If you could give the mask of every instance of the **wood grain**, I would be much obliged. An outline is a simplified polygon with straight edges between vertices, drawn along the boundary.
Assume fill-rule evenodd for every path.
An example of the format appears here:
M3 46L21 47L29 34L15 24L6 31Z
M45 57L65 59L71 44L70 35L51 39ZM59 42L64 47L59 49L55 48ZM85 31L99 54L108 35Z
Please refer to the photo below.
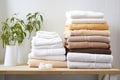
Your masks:
M48 70L40 70L37 68L31 68L26 65L14 66L6 66L0 65L0 74L120 74L120 69L112 68L114 69L75 69L61 68L55 68Z

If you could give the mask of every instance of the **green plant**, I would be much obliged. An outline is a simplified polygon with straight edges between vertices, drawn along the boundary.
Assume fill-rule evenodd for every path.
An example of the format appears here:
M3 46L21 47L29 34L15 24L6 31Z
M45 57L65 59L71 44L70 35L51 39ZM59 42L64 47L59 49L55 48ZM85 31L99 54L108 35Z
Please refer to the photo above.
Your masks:
M17 43L20 45L23 41L26 36L26 33L23 29L25 25L24 21L21 19L17 18L17 15L15 14L14 13L13 17L7 19L3 22L2 23L2 29L0 37L1 38L3 47L6 47L4 46L14 44L15 45Z
M1 38L3 47L6 47L4 46L13 44L15 45L16 43L20 45L22 43L26 36L26 31L30 32L29 33L29 39L33 30L37 31L40 30L41 27L43 23L43 16L38 12L34 12L36 13L31 14L33 13L29 13L26 15L27 21L25 24L23 20L18 18L16 14L13 15L13 17L7 19L3 22L2 23L2 29L0 37Z
M36 31L40 30L41 27L43 23L43 16L38 12L34 12L36 13L31 14L33 13L29 13L26 15L27 21L25 28L25 30L29 32L29 37L30 37L33 30L37 30Z

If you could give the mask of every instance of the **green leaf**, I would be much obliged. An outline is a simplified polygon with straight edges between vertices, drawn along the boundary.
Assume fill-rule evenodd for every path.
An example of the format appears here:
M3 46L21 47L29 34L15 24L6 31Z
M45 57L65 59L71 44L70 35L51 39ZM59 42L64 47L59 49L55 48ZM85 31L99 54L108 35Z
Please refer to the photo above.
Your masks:
M21 22L19 23L24 24L24 21L22 20L19 21Z
M40 18L43 24L43 16L41 15L40 14Z
M14 18L13 16L10 20L10 22L14 22Z
M35 17L40 13L36 12L34 13Z
M31 13L29 13L25 16L27 17L31 15Z
M30 15L27 19L27 20L31 20L32 17Z
M33 14L37 15L40 13L36 12Z
M26 33L24 32L23 32L25 37L26 37Z
M39 31L41 26L40 25L40 21L39 20L37 21L38 27Z

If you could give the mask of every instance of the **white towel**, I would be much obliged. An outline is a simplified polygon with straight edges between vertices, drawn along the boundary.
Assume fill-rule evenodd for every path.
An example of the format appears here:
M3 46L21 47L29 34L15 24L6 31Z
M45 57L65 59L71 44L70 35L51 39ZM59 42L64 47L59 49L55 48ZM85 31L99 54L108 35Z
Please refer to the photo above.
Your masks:
M35 55L30 53L28 56L29 59L37 59L50 60L54 60L65 61L66 59L65 55L53 56L40 56L42 57L35 56Z
M62 39L60 37L47 39L43 38L33 37L31 43L32 41L32 45L37 45L35 46L44 45L57 44L61 43L62 41Z
M58 48L54 49L32 49L32 52L30 52L36 56L40 57L41 56L56 56L54 55L58 56L61 55L65 55L65 48Z
M67 60L71 61L72 62L98 62L102 63L102 62L106 63L109 62L113 62L113 56L111 55L97 54L81 53L72 52L68 52L67 56Z
M36 33L36 37L49 39L50 38L54 38L61 37L57 34L59 33L54 32L42 31L37 31Z
M92 19L89 18L87 19L67 19L66 24L70 24L83 23L105 23L106 22L104 18L99 19L95 19L91 18Z
M42 45L38 46L32 45L32 48L41 49L45 49L58 48L62 48L63 47L63 43L62 42L58 44L45 45Z
M66 17L69 18L75 19L82 18L103 18L104 16L105 15L101 12L88 11L84 11L74 10L72 11L67 11L66 13Z
M67 64L68 68L75 69L79 69L84 68L82 69L91 68L103 69L112 68L112 64L110 63L93 63L85 62L87 63L83 62L73 62L67 61Z

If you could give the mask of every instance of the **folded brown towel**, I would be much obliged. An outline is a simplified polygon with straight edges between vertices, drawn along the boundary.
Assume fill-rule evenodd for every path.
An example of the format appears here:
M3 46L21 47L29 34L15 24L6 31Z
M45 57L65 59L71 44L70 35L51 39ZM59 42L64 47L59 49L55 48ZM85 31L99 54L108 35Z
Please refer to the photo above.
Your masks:
M71 36L67 38L67 42L82 42L86 41L91 42L102 42L109 43L110 41L110 37L102 36Z
M105 49L103 48L107 49L110 48L110 45L106 43L98 42L65 42L65 46L69 49L80 48L100 48L103 49L101 48Z
M70 52L76 52L81 53L85 53L98 54L111 54L111 50L109 49L104 49L94 48L92 49L86 48L84 49L68 49L67 52L69 51Z
M71 30L78 30L82 29L89 30L108 30L108 24L106 23L98 23L100 24L96 23L81 23L79 24L66 24L66 29Z
M65 37L74 36L110 36L110 31L108 30L65 30L64 33Z

